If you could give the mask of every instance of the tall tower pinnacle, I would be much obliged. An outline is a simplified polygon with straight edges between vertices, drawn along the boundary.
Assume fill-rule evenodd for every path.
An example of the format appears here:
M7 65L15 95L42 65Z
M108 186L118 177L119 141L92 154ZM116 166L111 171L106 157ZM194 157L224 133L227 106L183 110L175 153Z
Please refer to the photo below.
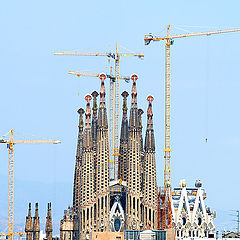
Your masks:
M97 207L98 211L97 216L98 216L97 227L97 231L109 231L109 214L110 210L109 201L109 183L110 179L109 172L109 151L108 130L107 113L105 101L105 88L104 81L106 78L106 74L100 74L101 83L100 96L100 102L98 116L97 142L96 165L96 183ZM102 207L102 206L104 206L105 212Z
M90 102L92 99L91 95L89 94L88 93L85 97L86 103L87 101L85 116L86 116L86 120L85 124L87 128L88 127L91 125L91 120L90 122L91 118L91 113Z
M106 129L108 128L107 117L106 107L105 100L105 94L106 96L105 90L105 86L104 82L106 78L106 75L104 74L100 74L101 83L100 96L99 115L98 113L98 128L101 129Z
M132 97L132 101L131 105L130 114L129 125L130 129L137 129L139 123L138 120L138 114L137 101L137 97L136 82L138 78L139 77L135 74L134 73L131 77L131 78L133 82L132 89L132 94L131 92Z
M147 102L148 100L149 104L147 112L147 129L146 134L145 147L145 151L149 151L150 150L155 151L155 143L153 127L153 116L152 107L152 103L154 99L154 97L150 95L147 98Z
M125 91L121 94L123 98L123 104L122 111L123 109L122 122L121 128L120 143L120 147L119 154L120 152L119 163L119 177L124 181L128 180L127 179L127 166L128 168L127 161L128 135L128 127L127 110L128 110L127 106L127 102L128 92Z
M48 203L48 207L46 221L46 236L47 240L52 240L52 222L51 207L51 203Z
M31 203L29 203L28 216L26 218L25 233L26 231L26 240L32 240L33 227L32 223L31 208Z
M142 170L141 147L141 136L139 126L139 120L137 102L137 95L136 84L137 76L138 75L134 74L130 77L133 81L132 90L132 100L130 112L129 126L128 139L128 162L127 184L128 188L127 190L128 194L127 203L127 229L133 229L131 230L141 229L142 225L141 218L141 213L140 209L141 205L142 189L142 183L141 185L142 177Z
M79 130L78 137L77 150L75 168L74 179L73 198L73 212L76 213L78 212L81 202L80 189L81 168L82 161L83 145L83 130L84 124L83 119L84 109L82 108L81 107L78 111L79 115Z
M35 206L35 216L33 218L33 240L39 240L40 234L40 224L39 220L38 207L38 203L36 203Z
M92 220L89 213L93 213L93 203L95 202L94 181L95 172L94 165L94 161L93 142L92 138L91 115L91 110L90 103L92 96L88 93L85 97L86 103L87 101L85 115L86 119L85 120L85 124L83 144L83 148L82 165L80 185L81 191L81 195L80 220L80 229L83 238L86 238L86 234L90 232L93 226Z
M83 159L82 166L81 187L81 194L82 204L83 206L90 202L93 197L93 179L94 162L93 156L92 149L93 144L92 144L91 113L90 102L92 98L90 94L87 94L85 97L86 102L87 102L86 106L85 117L85 126L83 144Z
M144 211L143 224L146 229L148 225L152 229L157 229L157 212L158 214L157 207L157 185L156 172L155 149L155 142L153 126L153 120L152 103L154 99L150 94L147 98L149 105L147 111L147 126L145 138L145 152L143 164L143 199Z

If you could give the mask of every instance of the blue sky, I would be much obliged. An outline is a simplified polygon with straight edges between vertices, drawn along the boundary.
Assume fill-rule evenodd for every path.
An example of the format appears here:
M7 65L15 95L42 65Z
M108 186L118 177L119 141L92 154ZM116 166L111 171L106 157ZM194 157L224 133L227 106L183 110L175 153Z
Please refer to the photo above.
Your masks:
M87 57L53 56L53 50L107 51L116 42L135 52L144 52L145 57L144 61L132 58L121 60L121 74L126 75L136 72L140 76L137 85L139 106L146 112L147 105L146 96L151 93L155 98L153 104L157 149L158 181L160 186L163 182L164 112L164 43L152 43L148 46L144 46L143 38L145 33L166 34L167 23L177 27L172 29L173 33L184 33L182 29L195 32L239 27L239 1L208 0L136 1L70 1L22 1L5 1L1 3L0 14L1 37L0 42L1 115L0 122L0 135L4 134L12 128L19 132L24 132L44 137L63 140L61 145L33 145L27 144L15 146L15 176L16 184L21 190L15 198L21 198L21 204L16 206L16 219L24 218L17 210L27 208L27 202L39 200L42 204L41 215L45 214L47 201L52 201L57 206L54 213L58 222L64 210L72 200L71 194L76 147L78 116L77 109L85 106L84 95L100 88L99 82L93 78L77 78L67 74L67 70L89 70L89 72L98 73L106 70L107 60L103 57ZM240 48L239 43L240 33L232 33L219 35L176 40L172 48L172 109L171 114L172 132L172 178L173 186L177 186L180 180L186 178L189 187L193 185L196 179L201 179L208 195L207 204L219 213L216 223L219 229L232 228L234 224L228 214L230 209L239 209L240 194L238 190L239 175L240 117L238 108L240 83L238 77ZM1 165L0 170L3 192L0 196L3 210L1 212L6 216L7 196L7 175L8 153L4 146L0 146ZM121 83L121 90L131 91L131 84ZM46 184L55 187L56 191L42 189ZM146 124L146 113L142 120ZM61 190L56 186L64 186ZM20 134L15 138L21 138ZM204 140L207 136L208 142Z

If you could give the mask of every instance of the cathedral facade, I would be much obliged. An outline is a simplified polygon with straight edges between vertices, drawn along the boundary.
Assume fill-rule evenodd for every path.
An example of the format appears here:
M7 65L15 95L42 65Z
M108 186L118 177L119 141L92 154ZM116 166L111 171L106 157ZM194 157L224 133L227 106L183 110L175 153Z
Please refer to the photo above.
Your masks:
M202 184L200 180L195 181L195 187L186 187L186 181L182 180L179 187L174 188L172 194L172 203L171 201L173 212L173 226L176 231L176 239L179 240L183 238L214 238L215 227L213 222L216 215L216 211L211 211L209 207L206 206L205 200L207 196L205 191L202 187Z
M105 100L106 95L104 79L101 79L101 86L99 95L95 90L92 94L85 95L86 105L85 111L82 107L78 110L79 116L79 128L76 159L74 178L73 201L73 205L71 219L73 223L69 229L64 228L65 224L64 218L61 222L61 228L66 230L62 232L62 239L66 239L64 234L72 230L72 239L81 240L89 239L92 232L121 232L125 230L143 230L148 228L157 229L158 206L157 197L156 160L155 159L155 141L154 137L152 103L153 97L148 95L147 123L145 135L145 140L143 140L142 125L142 118L143 110L138 108L136 81L138 76L134 75L132 87L130 112L128 117L127 99L129 94L125 91L122 94L123 99L121 128L119 148L119 159L118 176L117 180L110 179L110 171L109 134L106 101ZM100 97L98 105L98 96Z

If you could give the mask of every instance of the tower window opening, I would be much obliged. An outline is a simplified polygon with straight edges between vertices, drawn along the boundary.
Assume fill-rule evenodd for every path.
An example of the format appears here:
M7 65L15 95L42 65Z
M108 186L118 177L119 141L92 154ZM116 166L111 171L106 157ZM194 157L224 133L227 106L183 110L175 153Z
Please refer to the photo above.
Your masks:
M89 220L89 209L87 209L87 220Z
M186 223L186 218L184 217L183 216L182 221L183 227Z

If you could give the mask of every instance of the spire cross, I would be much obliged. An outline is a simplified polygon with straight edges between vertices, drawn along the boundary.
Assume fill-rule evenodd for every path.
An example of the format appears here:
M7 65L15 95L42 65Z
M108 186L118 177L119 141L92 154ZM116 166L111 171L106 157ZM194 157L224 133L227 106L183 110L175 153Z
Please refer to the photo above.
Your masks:
M80 113L79 127L82 128L83 128L83 115L85 112L83 108L80 108L78 111L79 115Z
M136 104L136 97L137 93L136 86L136 82L138 78L138 75L137 74L133 74L132 73L131 78L133 82L132 89L132 103L134 103L135 102Z
M105 73L101 73L99 76L100 80L103 81L106 79L106 74Z
M132 74L131 76L131 80L134 82L136 82L138 79L138 75L136 74Z
M129 93L125 91L121 94L123 98L123 107L122 107L124 115L125 114L127 114L127 98L129 94L127 94Z
M85 99L87 102L88 104L90 102L92 98L90 94L86 94L88 95L85 95Z
M148 95L147 97L147 101L148 101L150 105L154 99L154 97L152 95Z
M78 110L78 112L80 115L81 117L83 115L85 111L83 110L85 109L81 108Z
M93 96L93 106L92 111L93 109L93 114L96 115L97 113L97 96L99 95L97 91L94 91L94 93L93 91L91 95Z
M152 103L154 99L155 98L151 95L148 95L147 98L147 102L148 100L149 104L147 112L148 120L148 124L152 124L152 115L153 117L152 108Z
M105 87L104 82L106 78L107 77L105 73L101 73L99 76L100 80L101 80L101 84L100 97L100 102L105 102Z
M88 116L92 115L91 114L90 102L92 98L90 94L88 94L85 96L85 100L87 101L86 111L85 115Z

